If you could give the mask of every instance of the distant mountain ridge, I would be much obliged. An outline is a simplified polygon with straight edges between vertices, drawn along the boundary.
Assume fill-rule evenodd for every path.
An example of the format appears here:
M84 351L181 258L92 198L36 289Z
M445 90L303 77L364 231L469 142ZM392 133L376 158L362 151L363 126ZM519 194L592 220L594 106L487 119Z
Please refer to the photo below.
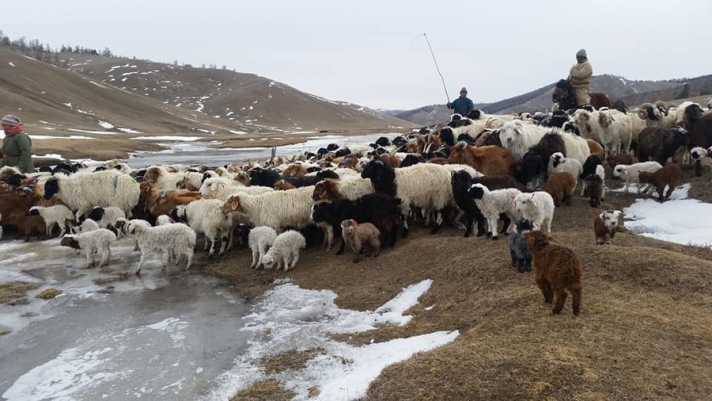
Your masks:
M606 93L613 101L622 100L628 105L632 105L660 100L667 101L682 98L712 94L712 74L689 79L677 79L662 81L635 81L613 75L599 75L592 78L592 91ZM526 112L549 111L553 105L551 98L555 82L521 95L499 101L494 103L476 104L475 107L492 114L500 114ZM428 105L416 109L399 112L394 114L398 118L413 122L422 126L440 123L447 121L451 112L443 105Z

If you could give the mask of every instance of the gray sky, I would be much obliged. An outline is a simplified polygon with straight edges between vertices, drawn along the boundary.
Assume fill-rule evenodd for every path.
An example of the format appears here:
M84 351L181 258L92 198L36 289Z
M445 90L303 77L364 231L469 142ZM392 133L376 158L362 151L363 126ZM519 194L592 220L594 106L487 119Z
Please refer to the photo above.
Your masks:
M585 1L515 0L487 1L358 1L316 0L312 1L124 0L3 0L5 14L0 29L13 38L23 36L56 46L68 44L100 49L107 47L117 54L167 62L177 60L197 66L210 63L268 77L307 92L330 99L347 101L375 108L408 109L446 101L446 97L422 32L428 35L452 100L463 85L474 102L491 102L518 95L566 77L579 48L586 49L596 75L606 73L640 80L691 77L712 73L712 53L707 50L712 34L712 0Z

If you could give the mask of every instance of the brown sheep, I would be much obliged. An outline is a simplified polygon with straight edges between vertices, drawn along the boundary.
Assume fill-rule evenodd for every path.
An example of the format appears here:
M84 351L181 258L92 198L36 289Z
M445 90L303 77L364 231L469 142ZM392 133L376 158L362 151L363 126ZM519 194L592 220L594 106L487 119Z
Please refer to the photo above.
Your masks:
M300 177L304 176L307 172L307 166L303 164L299 163L295 163L288 166L282 173L282 177Z
M584 195L590 199L590 203L591 207L596 207L600 205L602 200L603 194L603 181L600 176L595 174L591 174L583 179L585 184Z
M580 311L583 285L582 280L583 276L582 265L576 254L571 249L561 245L550 243L551 238L546 234L540 231L531 231L526 238L527 246L533 257L533 262L535 266L535 282L543 293L546 303L551 303L556 298L552 314L559 314L564 307L567 295L566 290L572 294L573 311L574 315L579 315Z
M604 157L605 152L603 147L597 142L596 141L591 139L586 139L587 142L590 150L590 154L595 154L599 156L601 160L605 160Z
M613 168L618 165L621 164L630 165L634 163L633 159L629 154L625 153L621 153L614 156L609 156L606 160L609 166Z
M451 148L451 152L448 161L452 164L466 164L471 166L484 175L512 175L514 164L514 159L511 150L497 146L486 146L478 147L467 145L467 142L460 142Z
M596 238L597 245L610 244L614 237L618 227L619 216L620 216L622 212L617 210L607 210L594 217L594 231Z
M502 146L500 138L500 130L486 130L479 134L476 138L475 142L475 146Z
M4 225L12 226L16 227L17 231L15 238L16 240L23 238L27 241L29 241L31 236L35 235L37 239L41 239L46 234L46 228L44 220L40 215L28 215L17 213L8 215L6 219L3 215L3 221Z
M358 157L355 155L350 155L336 166L339 168L349 168L355 170L360 161Z
M183 189L189 191L196 191L200 190L197 188L193 185L187 180L183 179L184 180L177 181L176 184L176 188L179 189Z
M354 264L360 261L362 251L367 251L369 256L378 257L381 245L380 240L380 231L372 223L358 223L352 219L348 219L341 222L342 234L344 241L352 250L356 254L353 260Z
M335 203L342 201L344 199L343 195L339 192L339 180L333 179L326 179L316 183L312 197L313 201L329 201Z
M577 182L575 177L570 172L560 172L551 175L543 186L538 190L548 192L553 198L555 206L559 206L562 201L567 206L571 206L571 201Z
M641 171L639 174L639 180L641 185L645 183L651 184L653 186L657 189L658 196L658 200L662 202L670 197L676 186L679 184L683 177L683 172L680 166L676 164L668 164L652 173ZM667 184L668 190L664 199L663 196L663 192Z
M273 185L274 190L279 190L283 191L291 189L295 189L296 187L291 183L282 179L280 179Z
M151 182L144 182L140 184L140 201L145 202L146 209L152 216L156 217L164 214L168 215L175 206L180 205L187 204L201 197L200 192L174 191L165 191L155 189L155 184Z

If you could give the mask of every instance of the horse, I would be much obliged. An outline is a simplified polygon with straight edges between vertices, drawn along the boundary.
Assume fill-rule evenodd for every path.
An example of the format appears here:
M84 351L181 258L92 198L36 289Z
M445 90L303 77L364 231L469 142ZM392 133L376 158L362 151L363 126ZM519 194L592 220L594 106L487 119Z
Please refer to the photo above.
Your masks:
M574 88L568 80L562 79L555 86L551 101L558 104L559 109L566 110L575 109L582 106L576 104L576 97ZM595 109L599 109L602 107L606 107L611 108L614 104L608 96L601 92L592 92L590 95L590 104Z

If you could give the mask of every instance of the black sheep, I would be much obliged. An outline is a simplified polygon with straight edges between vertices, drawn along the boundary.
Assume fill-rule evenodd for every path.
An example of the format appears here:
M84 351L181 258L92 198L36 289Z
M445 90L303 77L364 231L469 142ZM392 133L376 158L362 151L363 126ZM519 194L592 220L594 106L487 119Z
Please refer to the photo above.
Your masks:
M531 147L528 152L524 155L519 167L517 174L517 178L522 184L526 184L533 179L544 180L546 174L548 161L552 154L560 152L566 157L566 148L562 137L559 133L551 132L544 135L537 144Z
M324 170L320 171L316 174L317 182L328 178L334 179L338 179L340 178L337 173L332 170Z
M585 179L585 177L596 174L596 170L598 165L602 165L602 162L599 156L594 154L589 156L586 160L583 165L582 172L579 177L581 179Z
M378 145L383 147L391 145L390 144L390 140L386 137L379 137L377 141L375 143Z
M686 146L690 143L690 137L685 129L678 127L673 127L667 130L661 128L649 127L641 131L638 138L638 158L640 162L644 162L650 159L664 165L669 157L672 157L677 150L681 147Z
M250 186L259 186L274 187L274 184L281 178L279 173L273 170L269 169L262 169L258 168L250 171Z
M458 172L453 171L451 179L452 190L454 199L457 205L464 213L466 220L466 228L464 236L466 238L471 236L473 229L473 225L476 220L477 224L477 238L485 234L485 219L481 212L475 203L473 198L466 193L472 184L472 178L468 172L463 170Z
M403 160L400 165L400 168L402 168L425 162L425 158L421 155L413 154L408 154Z
M233 230L233 238L236 238L238 241L238 245L248 245L249 235L251 228L248 224L237 224Z
M441 143L446 144L449 146L454 146L455 144L454 132L452 128L448 127L445 127L440 130L439 135L439 136Z
M528 272L532 270L531 264L532 256L529 250L524 236L533 230L532 222L527 219L522 219L516 223L516 224L510 232L509 230L509 247L512 260L512 267L516 267L520 273Z

